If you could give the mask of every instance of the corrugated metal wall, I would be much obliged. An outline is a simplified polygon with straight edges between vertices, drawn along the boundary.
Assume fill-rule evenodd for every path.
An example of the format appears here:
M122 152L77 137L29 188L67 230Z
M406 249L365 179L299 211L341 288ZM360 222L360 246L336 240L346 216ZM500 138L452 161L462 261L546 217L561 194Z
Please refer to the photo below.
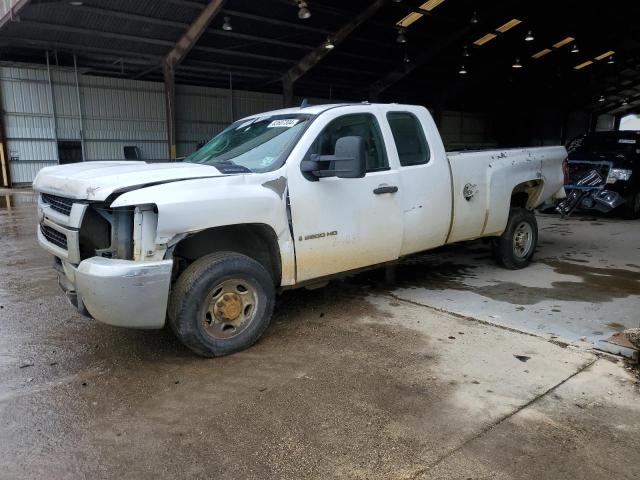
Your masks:
M491 125L484 115L457 111L443 111L441 118L441 124L439 128L446 150L456 150L464 148L492 148L496 146L496 141L493 137L493 133Z
M218 133L235 119L242 118L255 113L282 108L283 104L283 95L264 93L192 86L176 86L176 121L177 153L179 157L194 151L199 143L208 141L213 135Z
M46 67L41 65L11 64L0 64L0 89L12 180L14 184L30 183L40 168L58 163L57 141L82 141L86 160L124 159L123 146L138 146L144 159L162 159L167 157L165 110L162 84L157 83L83 75L78 75L79 91L76 87L75 71L67 68L51 68L51 87ZM180 85L176 89L176 122L177 154L182 156L194 151L198 143L206 141L234 120L259 112L282 108L283 95L254 92ZM491 145L489 125L483 116L453 112L443 112L441 133L449 149L471 145L476 146ZM309 99L312 104L331 103L325 99Z
M138 146L144 159L159 159L167 157L165 109L162 84L84 75L79 75L79 103L74 71L69 69L51 68L51 88L46 67L39 65L0 65L0 89L13 184L30 183L40 168L58 163L57 141L82 141L86 160L123 159L123 146ZM176 91L176 119L178 156L185 155L195 150L198 143L206 141L225 127L233 120L256 112L281 108L283 103L282 95L180 85Z
M12 179L14 183L29 182L40 168L57 163L57 158L51 98L49 94L46 71L42 70L0 67L0 85L2 97L2 105L8 154Z

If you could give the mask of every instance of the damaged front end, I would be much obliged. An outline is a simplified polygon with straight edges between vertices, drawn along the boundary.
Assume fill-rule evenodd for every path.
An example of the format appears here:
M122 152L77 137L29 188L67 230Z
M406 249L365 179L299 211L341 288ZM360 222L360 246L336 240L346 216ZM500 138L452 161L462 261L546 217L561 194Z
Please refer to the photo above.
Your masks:
M570 170L569 174L570 184L565 185L566 197L556 207L556 211L564 217L572 214L576 209L593 210L603 213L607 213L625 203L625 199L617 192L606 188L607 184L613 183L617 180L610 175L613 170L610 162L582 161L574 161L569 164Z
M152 205L129 207L111 208L108 201L96 202L68 198L41 192L38 204L39 221L38 238L40 245L55 256L55 266L59 284L72 304L84 315L111 325L139 328L161 328L164 324L173 260L163 260L167 245L156 245L155 238L157 223L157 209Z

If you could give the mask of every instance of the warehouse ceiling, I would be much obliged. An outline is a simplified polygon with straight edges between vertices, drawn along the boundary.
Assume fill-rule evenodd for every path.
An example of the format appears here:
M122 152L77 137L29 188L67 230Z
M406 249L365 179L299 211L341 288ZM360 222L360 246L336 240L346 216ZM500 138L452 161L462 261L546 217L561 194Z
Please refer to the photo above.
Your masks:
M282 79L293 73L295 95L342 99L412 102L443 108L483 110L501 105L534 106L550 105L568 110L580 107L593 112L620 112L640 109L640 2L613 0L606 3L578 1L440 0L419 1L311 0L302 5L292 0L227 0L182 62L174 69L177 83L238 88L281 93ZM162 82L162 61L210 2L202 0L85 0L79 1L13 0L15 7L0 20L0 60L45 63L47 51L52 64L72 66L75 53L78 66L84 73ZM327 50L327 42L336 47Z

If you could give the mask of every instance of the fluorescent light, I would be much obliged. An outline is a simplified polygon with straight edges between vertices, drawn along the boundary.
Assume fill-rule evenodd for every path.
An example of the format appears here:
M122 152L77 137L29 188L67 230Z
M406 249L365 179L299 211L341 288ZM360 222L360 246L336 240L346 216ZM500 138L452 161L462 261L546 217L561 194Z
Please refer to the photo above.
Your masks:
M507 31L521 23L522 23L521 20L517 19L514 18L496 29L498 32L503 33L507 32Z
M553 45L553 48L557 48L556 49L560 48L565 45L574 41L576 39L573 37L569 36Z
M579 70L588 66L594 63L592 60L588 60L574 67L575 70Z
M489 33L484 36L480 38L473 42L476 46L481 46L492 40L496 38L497 34L496 36L494 33Z
M434 9L439 5L445 1L443 0L429 0L421 5L419 8L428 11L430 11Z
M599 61L611 56L616 52L613 51L608 51L604 53L595 57L595 60Z
M538 59L552 52L552 50L548 48L546 48L532 55L532 58Z
M415 12L411 12L406 16L396 23L396 26L403 27L407 27L419 19L422 18L423 14L421 13Z

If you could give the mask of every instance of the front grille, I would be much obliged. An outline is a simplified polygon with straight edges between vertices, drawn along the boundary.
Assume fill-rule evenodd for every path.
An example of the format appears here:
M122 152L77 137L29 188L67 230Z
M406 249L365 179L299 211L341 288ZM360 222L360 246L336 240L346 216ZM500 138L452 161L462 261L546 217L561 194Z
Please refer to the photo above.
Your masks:
M53 244L66 250L68 249L67 242L67 238L65 234L45 225L40 225L41 232L46 239L48 241Z
M578 181L585 177L595 170L599 174L602 179L603 185L608 176L609 168L609 164L603 163L591 163L569 162L569 167L570 185L576 185Z
M43 202L50 205L52 209L56 211L65 215L69 216L74 202L70 199L50 194L42 193L41 198Z

